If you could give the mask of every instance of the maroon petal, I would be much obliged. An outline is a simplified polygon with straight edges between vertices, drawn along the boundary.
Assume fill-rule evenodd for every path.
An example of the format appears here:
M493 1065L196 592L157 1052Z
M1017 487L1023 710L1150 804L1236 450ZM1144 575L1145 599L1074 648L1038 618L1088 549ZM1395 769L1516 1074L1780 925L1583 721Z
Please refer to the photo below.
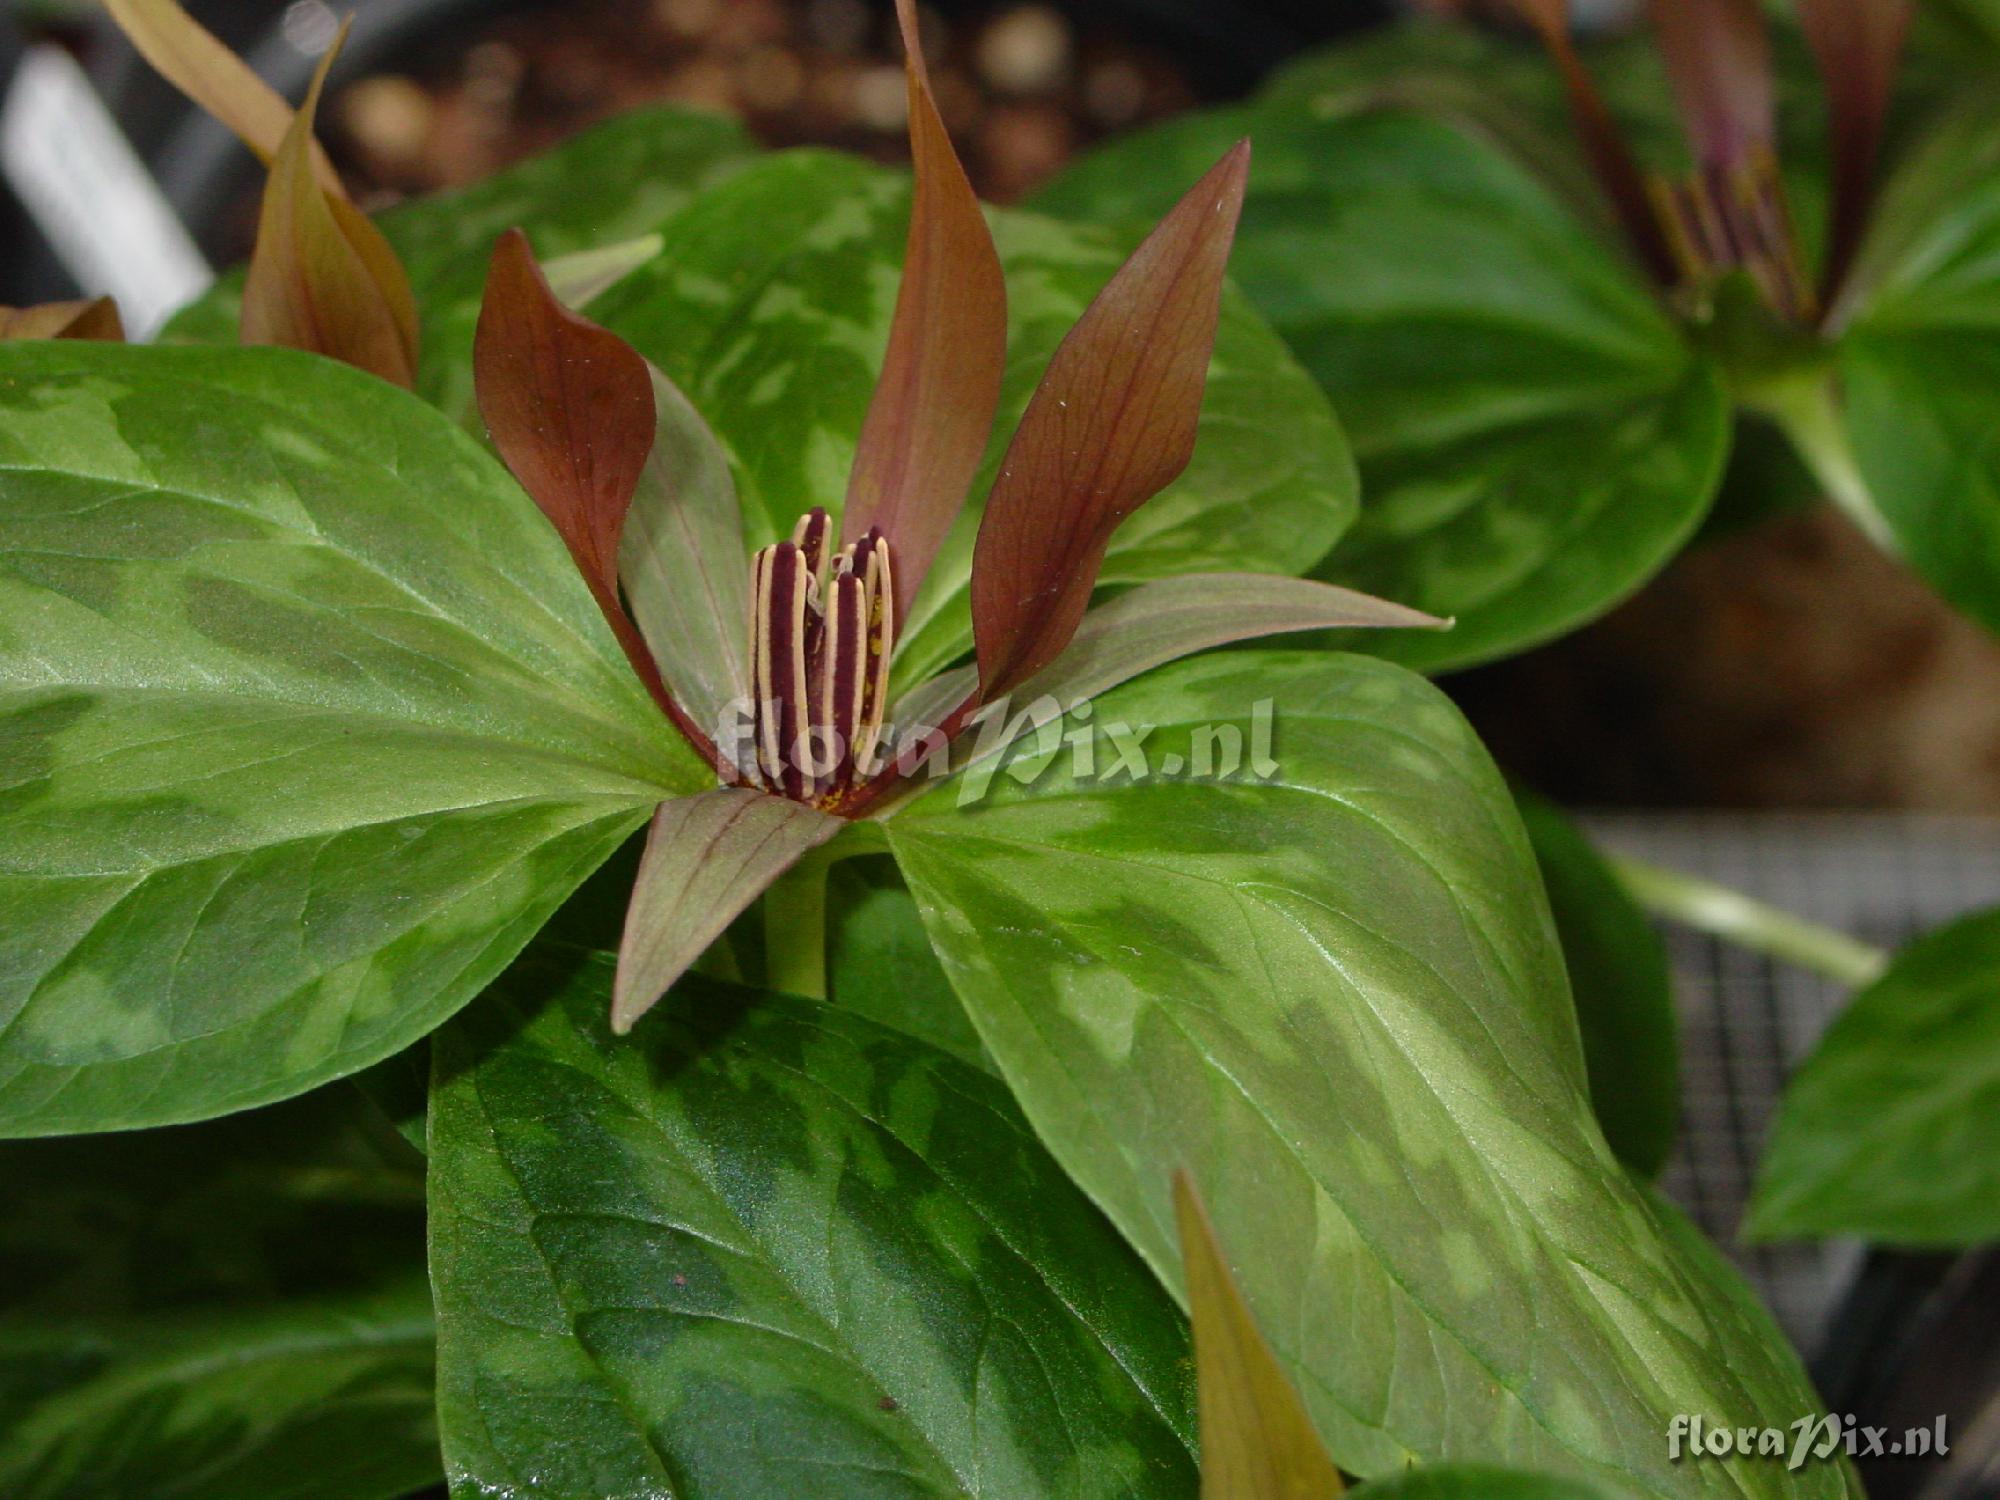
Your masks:
M1663 286L1672 284L1678 271L1648 194L1645 178L1619 126L1578 55L1570 35L1567 0L1516 0L1516 8L1535 30L1561 74L1577 136L1626 237L1647 271Z
M474 370L478 407L500 456L560 535L630 662L655 699L691 742L714 764L714 746L675 704L643 639L619 599L617 561L626 516L656 436L654 385L645 360L621 338L564 308L548 286L520 229L503 234L494 251L475 337Z
M1775 111L1768 39L1758 0L1650 0L1650 13L1683 123L1699 166L1731 171L1772 152L1775 139Z
M1828 256L1822 280L1823 304L1830 304L1853 260L1872 193L1873 175L1898 61L1913 11L1909 0L1799 0L1800 21L1828 88L1833 157L1833 203Z
M852 544L877 528L888 538L897 561L898 613L905 612L959 510L988 441L1000 392L1006 341L1005 286L992 237L931 95L912 0L897 0L906 54L915 189L904 272L884 363L861 434L845 500L842 538Z
M971 603L982 692L989 698L1011 690L1058 655L1081 621L1114 527L1183 472L1191 456L1218 319L1222 282L1246 183L1251 148L1246 140L1233 149L1181 200L1103 289L1059 347L1021 421L991 492L976 543L971 582Z

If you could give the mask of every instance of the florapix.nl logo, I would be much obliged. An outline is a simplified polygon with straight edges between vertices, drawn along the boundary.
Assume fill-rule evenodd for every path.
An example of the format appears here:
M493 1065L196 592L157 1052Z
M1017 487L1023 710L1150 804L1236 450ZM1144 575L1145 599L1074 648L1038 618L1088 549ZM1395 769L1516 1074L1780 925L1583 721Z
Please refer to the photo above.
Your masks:
M782 716L746 697L727 704L713 739L718 751L747 780L777 783L789 776L806 784L823 783L844 772L866 781L893 767L901 780L934 783L956 776L956 801L961 807L985 800L1000 775L1028 787L1060 766L1072 785L1101 785L1159 780L1272 780L1278 774L1276 705L1270 698L1255 700L1241 719L1177 725L1169 739L1162 727L1099 716L1091 699L1066 704L1045 694L1018 708L1006 697L985 705L965 724L971 733L953 738L935 724L886 722L859 742L850 742L835 725L813 724L786 743L771 730Z

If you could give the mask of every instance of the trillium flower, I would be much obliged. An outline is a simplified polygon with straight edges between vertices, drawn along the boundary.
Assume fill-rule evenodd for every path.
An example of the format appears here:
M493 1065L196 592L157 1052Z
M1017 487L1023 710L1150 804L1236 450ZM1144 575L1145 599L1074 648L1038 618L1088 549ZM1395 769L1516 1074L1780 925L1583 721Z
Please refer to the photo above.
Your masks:
M653 817L627 916L614 993L612 1027L627 1031L742 910L789 868L856 818L887 816L913 778L948 765L954 744L1018 693L1072 705L1135 674L1194 651L1275 632L1341 626L1439 625L1430 617L1323 583L1247 574L1189 575L1147 583L1090 612L1092 593L1112 530L1183 471L1190 458L1251 153L1240 143L1188 192L1106 285L1056 351L1007 448L975 538L970 590L975 659L889 702L890 670L902 621L980 466L1001 394L1007 295L992 235L933 102L909 0L901 0L915 187L904 272L881 373L862 429L838 524L825 507L808 509L790 536L746 558L733 481L722 449L685 397L627 343L562 306L517 229L495 249L473 353L479 408L500 456L560 533L624 652L666 717L718 775L715 790L662 803Z
M1799 20L1827 88L1833 163L1831 218L1827 253L1816 285L1806 274L1779 173L1773 81L1768 38L1759 0L1650 0L1649 13L1695 165L1693 175L1677 182L1643 171L1569 39L1567 0L1516 0L1561 71L1580 140L1634 253L1662 286L1706 297L1717 280L1736 271L1750 278L1765 305L1790 325L1817 326L1834 307L1862 237L1894 74L1911 15L1910 0L1798 0Z
M138 51L169 81L239 137L270 168L242 296L241 341L298 348L341 360L409 389L414 383L418 350L418 313L406 272L380 230L354 205L312 133L321 89L347 33L345 24L318 64L303 105L295 111L236 56L171 0L106 0L111 14Z

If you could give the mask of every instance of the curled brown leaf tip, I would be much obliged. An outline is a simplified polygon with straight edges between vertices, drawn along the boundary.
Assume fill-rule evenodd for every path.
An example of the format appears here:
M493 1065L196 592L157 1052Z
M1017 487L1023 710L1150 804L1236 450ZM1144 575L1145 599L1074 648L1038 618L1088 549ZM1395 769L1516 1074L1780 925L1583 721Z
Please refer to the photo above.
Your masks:
M1118 523L1180 475L1191 456L1218 321L1223 277L1247 181L1251 146L1239 143L1174 207L1107 284L1058 348L1014 435L987 504L975 549L970 596L982 694L988 699L1011 690L1055 658L1074 633L1089 601L1109 538Z
M114 301L107 297L47 303L24 308L0 307L0 341L62 339L124 342L125 335L120 315Z
M910 134L915 185L904 272L884 363L858 444L843 514L843 539L851 544L878 529L897 550L897 608L905 611L960 508L989 438L1005 365L1006 295L1001 267L987 224L931 94L912 0L898 0L908 79Z
M663 681L656 663L620 599L617 572L620 540L631 503L656 435L656 409L652 379L645 360L618 336L565 308L551 290L522 231L510 228L499 240L493 254L474 340L475 393L480 414L503 461L558 532L632 666L654 697L691 743L714 763L713 743L684 716Z
M243 342L303 349L343 361L407 388L414 385L418 340L415 303L405 272L381 233L342 193L326 190L316 170L313 124L325 78L340 48L338 39L321 59L304 103L291 121L272 159L243 296L241 332Z

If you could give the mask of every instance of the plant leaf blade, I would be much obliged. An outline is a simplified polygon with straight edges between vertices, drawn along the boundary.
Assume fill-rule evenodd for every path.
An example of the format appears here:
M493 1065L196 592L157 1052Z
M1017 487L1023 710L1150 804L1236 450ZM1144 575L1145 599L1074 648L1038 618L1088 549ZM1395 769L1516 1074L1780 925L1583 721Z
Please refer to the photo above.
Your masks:
M728 459L710 428L681 391L656 368L647 365L656 417L655 438L635 486L618 551L618 570L634 620L675 701L712 739L721 736L726 713L752 696L747 662L748 570L740 511Z
M1374 97L1362 82L1312 89L1306 79L1252 108L1188 116L1083 157L1036 200L1052 212L1119 222L1170 202L1177 176L1246 128L1255 135L1259 162L1231 263L1232 275L1330 397L1354 441L1366 503L1315 575L1457 621L1453 631L1342 638L1341 644L1433 673L1502 657L1577 627L1632 591L1680 549L1707 511L1722 476L1731 432L1730 398L1712 361L1690 350L1649 289L1532 170L1495 144L1488 129L1342 101ZM1409 63L1416 37L1389 61ZM1481 78L1506 62L1480 59Z
M454 1494L531 1494L574 1500L680 1491L693 1476L718 1497L980 1495L1183 1496L1193 1487L1192 1435L1176 1366L1186 1356L1185 1325L1138 1260L1039 1148L998 1081L923 1044L825 1005L691 978L648 1026L619 1042L604 1027L611 975L607 957L547 949L435 1042L431 1162L432 1250L440 1313L440 1422Z
M345 366L286 350L145 348L64 342L0 345L0 460L9 470L0 533L0 736L7 758L0 899L14 916L0 945L0 1132L36 1134L127 1128L202 1117L283 1097L396 1052L476 993L560 901L665 795L702 786L706 772L661 726L553 534L490 455L431 407Z
M126 1135L12 1143L0 1148L9 1201L0 1243L0 1488L13 1500L93 1500L96 1496L185 1493L192 1482L208 1500L392 1500L441 1477L435 1418L433 1322L423 1264L422 1160L383 1129L357 1094L339 1086L287 1104L203 1125Z
M804 508L841 496L893 314L895 273L910 218L908 181L850 156L801 150L765 156L680 212L662 258L635 271L593 304L592 316L621 333L690 396L733 460L748 547L786 538ZM1201 570L1306 571L1354 516L1354 471L1338 422L1317 387L1237 293L1227 288L1194 458L1183 475L1113 534L1101 580L1112 585ZM989 219L1009 283L1009 357L997 430L1016 423L1053 351L1137 239L1060 224L1019 211L991 210ZM1005 448L996 442L899 635L893 688L898 693L948 667L972 649L967 584L982 500Z
M1679 1127L1679 1053L1671 974L1663 942L1606 862L1583 834L1551 804L1532 794L1516 793L1516 804L1535 853L1562 947L1586 1059L1592 1105L1607 1140L1622 1161L1646 1178L1658 1177L1672 1150Z
M1675 1411L1729 1411L1731 1423L1784 1426L1817 1406L1795 1359L1736 1315L1729 1277L1683 1251L1597 1132L1559 951L1505 787L1456 711L1419 679L1364 658L1248 650L1182 661L1096 700L1091 723L1122 726L1144 761L1136 777L1023 748L1000 765L983 800L964 806L948 782L883 823L952 983L1043 1139L1166 1278L1178 1276L1165 1178L1178 1165L1201 1178L1243 1291L1341 1468L1369 1478L1476 1446L1494 1461L1661 1495L1844 1495L1842 1473L1778 1474L1753 1459L1731 1467L1671 1465L1656 1434ZM1232 774L1189 771L1227 725L1250 752ZM1398 1378L1413 1340L1437 1361L1418 1390ZM1259 721L1274 726L1263 771L1253 774Z
M1885 975L1853 997L1786 1088L1752 1195L1746 1231L1756 1239L1855 1234L1880 1243L1911 1246L1972 1246L2000 1235L2000 1152L1994 1143L2000 1104L2000 916L1987 911L1922 937L1896 955Z

